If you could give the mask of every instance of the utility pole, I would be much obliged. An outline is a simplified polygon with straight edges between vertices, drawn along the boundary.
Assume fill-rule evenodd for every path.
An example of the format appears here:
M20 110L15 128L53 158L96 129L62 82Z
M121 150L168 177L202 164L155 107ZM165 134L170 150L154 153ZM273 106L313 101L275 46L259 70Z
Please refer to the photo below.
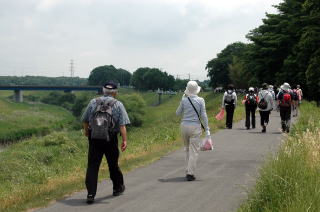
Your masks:
M70 65L70 70L71 78L75 77L74 76L74 70L75 72L74 67L74 63L72 59L71 58Z
M190 74L189 72L188 77L189 75L189 80L190 82L190 77L191 79Z

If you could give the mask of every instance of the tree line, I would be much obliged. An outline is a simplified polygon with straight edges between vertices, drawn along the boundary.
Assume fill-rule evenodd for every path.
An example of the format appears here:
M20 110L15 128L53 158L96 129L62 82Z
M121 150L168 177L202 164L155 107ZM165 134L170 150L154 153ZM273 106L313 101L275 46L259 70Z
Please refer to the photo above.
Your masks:
M87 79L85 78L73 77L74 78L68 77L55 77L35 76L0 76L0 85L37 85L58 86L78 86L87 85Z
M264 82L271 84L281 85L283 82L287 82L291 85L295 85L299 84L304 90L306 95L311 99L319 101L320 95L320 4L320 0L285 0L274 7L278 9L278 14L266 14L263 24L249 32L246 37L251 41L247 44L239 42L230 44L226 47L214 58L207 63L206 67L210 81L211 87L225 86L230 83L240 88L246 88L250 86L259 86Z
M59 86L83 86L88 85L97 86L101 86L108 81L113 81L120 84L120 86L132 86L136 89L142 91L155 90L159 89L169 91L169 90L174 91L184 90L188 81L187 79L182 79L176 78L168 73L157 68L142 67L137 69L133 74L126 70L121 68L117 68L112 65L106 65L102 66L99 66L93 69L90 73L89 78L69 77L55 77L33 76L0 76L0 85L36 85ZM201 82L197 82L204 88L208 86L207 81Z
M123 86L132 86L136 89L142 91L155 90L159 89L164 90L171 90L176 91L185 89L188 80L180 79L176 79L171 75L157 68L142 67L137 69L133 74L126 70L122 69L118 69L111 65L106 65L104 66L100 66L93 69L90 74L88 80L88 85L102 85L108 80L114 81L114 82L118 83Z

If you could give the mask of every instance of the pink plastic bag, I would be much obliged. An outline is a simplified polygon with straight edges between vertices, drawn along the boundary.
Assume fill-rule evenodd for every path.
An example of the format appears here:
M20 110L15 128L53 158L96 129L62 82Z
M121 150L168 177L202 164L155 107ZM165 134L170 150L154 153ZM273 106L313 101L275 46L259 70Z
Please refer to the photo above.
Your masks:
M200 150L202 151L213 150L213 142L211 137L210 136L205 138L204 138L201 143Z
M220 112L214 117L218 120L222 120L224 117L224 110L225 109L221 108Z

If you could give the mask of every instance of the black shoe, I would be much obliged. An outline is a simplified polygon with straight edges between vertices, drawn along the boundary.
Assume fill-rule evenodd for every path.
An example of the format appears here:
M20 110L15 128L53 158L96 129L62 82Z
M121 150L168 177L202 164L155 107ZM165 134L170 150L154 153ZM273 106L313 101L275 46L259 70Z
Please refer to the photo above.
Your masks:
M125 190L125 185L121 185L118 189L113 190L113 196L118 196L122 194Z
M246 127L247 130L251 129L249 128L251 127Z
M261 132L264 133L266 132L266 126L263 126L263 128Z
M186 177L187 181L194 181L196 179L194 175L187 174Z
M255 126L252 126L252 129L255 129Z
M87 202L86 200L87 204L92 204L94 201L94 195L87 195Z

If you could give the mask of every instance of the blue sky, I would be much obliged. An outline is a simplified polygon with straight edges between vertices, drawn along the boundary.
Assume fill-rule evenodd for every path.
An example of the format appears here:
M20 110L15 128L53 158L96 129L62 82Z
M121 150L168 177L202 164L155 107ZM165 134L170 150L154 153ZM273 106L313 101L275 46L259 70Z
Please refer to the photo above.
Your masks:
M21 76L28 75L57 76L70 76L70 59L74 61L75 76L88 77L90 72L94 67L111 64L118 68L124 68L133 73L138 67L155 67L181 78L187 78L189 73L192 79L205 80L207 74L205 68L207 62L229 44L237 41L248 42L245 37L248 32L261 24L266 12L273 13L278 12L271 6L279 4L282 0L123 0L0 0L0 76L13 75Z

